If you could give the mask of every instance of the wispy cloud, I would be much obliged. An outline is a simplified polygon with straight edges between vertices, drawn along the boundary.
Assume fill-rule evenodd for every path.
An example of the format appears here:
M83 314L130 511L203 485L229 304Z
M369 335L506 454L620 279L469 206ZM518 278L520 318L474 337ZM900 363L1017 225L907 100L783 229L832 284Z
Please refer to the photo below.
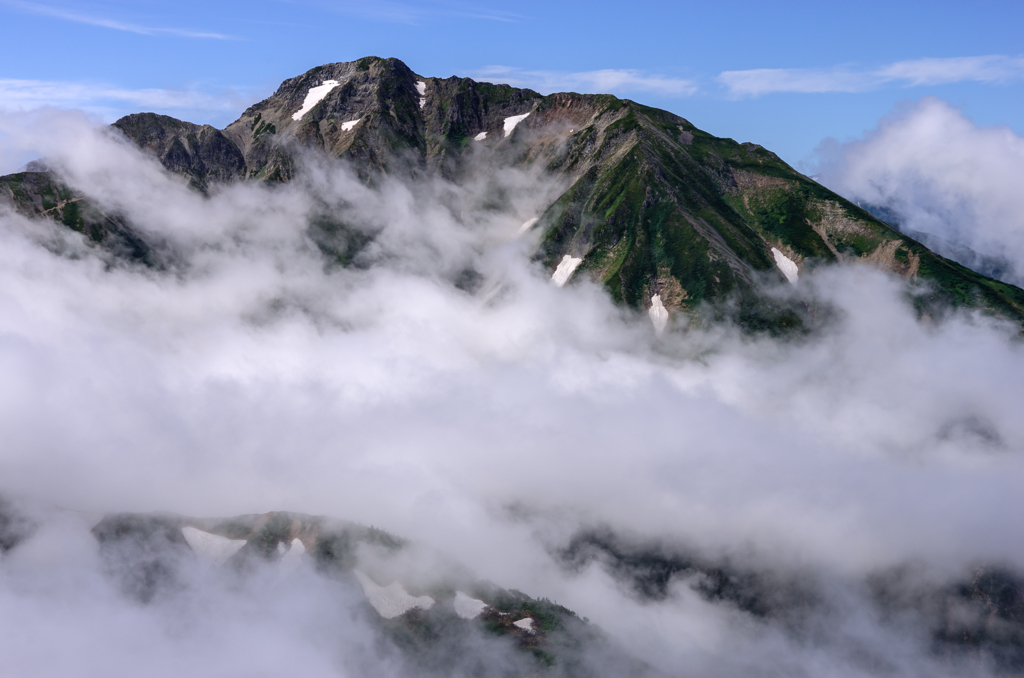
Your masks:
M731 95L753 97L778 92L801 93L848 92L868 91L889 84L909 86L948 84L958 82L973 82L994 83L1024 78L1024 57L1013 57L1002 55L947 58L926 58L897 62L875 69L861 69L845 66L822 69L758 69L721 72L716 80L727 87Z
M903 80L909 85L931 85L965 81L984 82L1001 82L1024 78L1024 57L1012 57L997 55L990 56L947 58L927 58L910 61L898 62L879 70L879 76L895 80Z
M20 0L0 0L0 4L30 13L78 23L149 36L162 35L202 39L233 40L238 38L224 34L188 29L145 26L101 17L93 16L46 5Z
M229 91L219 94L214 94L197 90L177 90L152 88L134 89L119 87L108 84L14 79L0 79L0 108L8 110L27 110L49 106L60 108L78 108L107 117L140 110L161 111L202 111L214 113L222 113L241 110L250 100L239 92Z
M497 81L519 87L527 87L546 93L561 91L576 91L586 93L600 93L651 92L667 96L682 97L694 94L699 87L691 80L654 74L628 69L608 69L580 72L536 71L500 66L490 66L470 74L477 79Z
M428 24L432 19L442 18L447 19L456 18L513 23L521 21L524 17L513 12L481 7L471 3L442 1L411 3L382 0L370 3L362 2L340 3L323 0L279 0L285 3L312 7L333 12L375 21L414 25Z

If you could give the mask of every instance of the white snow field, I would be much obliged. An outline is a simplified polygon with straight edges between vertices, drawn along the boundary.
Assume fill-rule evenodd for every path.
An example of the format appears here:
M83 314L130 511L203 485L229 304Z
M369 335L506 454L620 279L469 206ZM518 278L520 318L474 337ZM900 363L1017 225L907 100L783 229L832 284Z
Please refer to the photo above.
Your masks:
M193 551L203 560L218 565L222 564L246 544L246 540L234 540L197 529L190 526L181 528L184 538Z
M528 617L528 618L521 619L513 623L513 625L519 628L527 630L532 632L533 628L534 620Z
M552 276L552 281L559 287L563 286L567 282L574 271L582 261L582 258L576 258L566 254L558 265Z
M517 232L515 237L519 237L529 231L532 226L536 224L540 218L534 217L523 223Z
M487 604L480 600L472 598L466 594L460 591L456 591L456 595L454 603L455 612L460 618L467 619L472 619L480 615L487 606Z
M423 81L417 81L416 88L420 96L419 101L419 106L421 109L424 108L426 101L425 95L426 87L426 83Z
M326 97L329 92L340 84L337 80L326 80L321 85L311 88L304 99L303 105L297 112L293 114L292 119L298 121L315 106Z
M382 617L388 619L397 617L414 608L429 609L434 605L435 601L429 596L414 597L407 593L402 585L396 581L386 587L379 586L362 572L355 570L354 572L360 583L369 602Z
M781 251L773 247L772 252L777 266L791 284L795 284L798 279L798 268L795 262L786 257Z
M507 138L512 132L517 125L528 117L530 113L505 118L503 127L504 131L504 137Z
M486 139L487 135L486 131L482 132L481 132L474 137L474 140L479 141Z
M655 330L656 334L660 335L666 327L669 319L669 313L662 302L659 294L654 294L651 299L651 306L649 310L649 315Z
M341 127L343 131L349 131L354 128L357 123L360 122L361 118L343 123Z

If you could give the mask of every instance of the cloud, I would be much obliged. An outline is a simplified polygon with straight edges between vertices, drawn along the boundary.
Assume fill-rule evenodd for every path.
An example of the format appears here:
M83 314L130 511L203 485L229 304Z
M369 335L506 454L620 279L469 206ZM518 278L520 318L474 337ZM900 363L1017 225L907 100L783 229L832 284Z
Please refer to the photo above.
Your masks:
M664 96L677 97L690 96L698 91L698 87L694 81L627 69L607 69L574 73L568 72L527 70L502 66L490 66L470 74L475 78L488 81L493 81L518 87L528 87L543 93L570 91L585 93L599 93L648 92Z
M982 82L987 83L1002 82L1024 78L1024 57L989 56L952 58L928 58L894 63L878 71L879 76L892 80L905 81L908 86L944 84L959 82Z
M242 95L232 94L218 96L195 90L172 90L155 88L133 89L98 83L9 79L0 79L0 97L6 110L26 110L46 106L88 109L110 106L140 108L151 110L206 110L221 111L236 110Z
M1014 281L1024 269L1024 196L1015 188L1024 172L1024 139L1005 127L981 127L947 102L929 97L886 118L861 140L824 146L820 180L852 200L887 209L902 228L931 235L949 243L965 246L987 257L1008 260L1004 277ZM949 256L959 256L947 247ZM942 249L941 240L933 245Z
M284 0L290 4L296 4L312 6L329 11L379 21L415 25L426 23L433 19L445 19L460 18L509 23L516 23L523 19L523 15L505 10L479 6L471 3L457 2L426 2L414 4L390 1L370 3L327 3L316 0Z
M243 109L260 96L241 89L226 89L216 92L197 88L178 90L153 88L133 89L105 83L8 79L0 78L0 112L14 116L26 114L41 108L52 108L83 111L109 124L123 116L143 110L172 114L176 117L200 124L204 123L222 127L236 118L238 110ZM25 148L21 157L10 155L0 160L11 164L0 164L0 173L12 172L28 161L39 157ZM4 131L0 128L0 146Z
M161 35L199 39L236 40L233 36L217 33L187 29L160 27L152 27L83 14L47 5L21 0L2 0L2 4L14 8L30 13L53 18L120 31L150 36Z
M826 69L759 69L722 72L716 79L725 86L731 95L740 97L782 92L798 93L853 92L871 91L887 84L898 84L906 87L967 82L997 83L1024 78L1024 58L999 55L947 58L928 58L898 62L873 70L860 70L850 67L838 67Z
M126 142L76 115L53 110L0 118L0 156L30 148L50 159L66 181L173 249L176 265L164 272L111 263L68 230L4 213L0 217L0 490L81 511L169 510L194 515L228 515L282 509L337 516L383 527L437 546L487 579L565 604L596 622L646 661L673 673L870 675L883 665L895 675L984 675L985 668L936 659L927 621L885 618L874 603L865 579L888 568L923 562L927 581L949 582L983 560L1024 568L1024 543L1006 538L1021 528L1024 435L1024 355L1011 327L967 311L930 323L919 320L902 282L865 266L810 271L776 292L835 309L833 323L801 342L745 337L724 325L655 334L645 315L614 306L603 289L582 280L558 289L530 260L532 242L514 237L521 224L544 209L559 190L543 174L493 169L484 154L467 182L383 180L372 189L334 159L306 158L297 180L285 185L235 184L203 198ZM63 518L0 562L0 605L15 612L0 619L0 656L13 674L54 674L73 661L78 673L138 675L143 662L169 674L222 673L221 667L307 668L312 675L409 675L373 649L380 638L345 592L310 575L281 588L229 585L197 575L178 597L146 607L124 600L103 576L84 526ZM569 572L551 555L575 533L595 524L757 572L799 577L813 591L790 619L763 618L698 594L696 573L673 577L664 600L640 600L600 562ZM334 217L339 232L373 237L349 267L332 266L310 235L309 223L326 215ZM484 671L509 667L497 653Z

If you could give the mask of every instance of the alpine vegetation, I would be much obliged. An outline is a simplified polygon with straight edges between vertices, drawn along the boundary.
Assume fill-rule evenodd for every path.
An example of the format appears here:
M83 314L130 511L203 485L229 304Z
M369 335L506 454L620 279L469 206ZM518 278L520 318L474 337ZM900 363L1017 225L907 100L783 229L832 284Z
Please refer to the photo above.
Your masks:
M0 116L4 155L40 157L24 171L0 178L0 493L0 675L764 676L991 676L1024 674L1024 495L1023 290L948 259L786 165L766 148L711 136L678 116L607 95L555 94L415 73L399 60L370 58L318 67L290 80L223 130L143 112L104 128L78 114L52 111Z

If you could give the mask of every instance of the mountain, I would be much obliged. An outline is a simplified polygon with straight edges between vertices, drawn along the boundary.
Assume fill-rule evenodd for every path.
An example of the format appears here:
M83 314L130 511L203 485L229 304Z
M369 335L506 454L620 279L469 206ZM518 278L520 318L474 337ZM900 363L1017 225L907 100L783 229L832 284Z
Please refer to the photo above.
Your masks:
M91 516L84 522L97 548L101 568L126 599L142 605L175 605L198 591L202 597L247 586L271 590L292 582L308 588L320 585L340 608L347 605L419 675L481 674L472 662L482 661L496 673L524 671L530 675L593 676L615 675L654 678L665 675L617 645L596 626L557 603L483 581L459 563L427 547L378 529L339 519L280 511L220 518L199 518L166 513L121 513ZM653 541L626 537L603 526L580 530L552 554L561 567L577 573L596 564L640 601L655 604L673 596L673 587L684 581L710 606L741 617L748 624L773 624L795 637L818 639L841 603L823 590L817 578L804 573L753 569ZM955 666L992 666L1008 676L1024 673L1024 577L999 567L978 567L965 579L929 583L908 566L874 573L861 583L874 614L897 630L907 619L917 619L929 636L929 650L936 658ZM42 523L55 517L34 518L16 503L0 498L0 559L9 556L45 529ZM65 530L60 538L73 540Z
M533 91L456 77L440 78L417 75L399 60L368 57L352 62L327 64L285 81L272 96L254 105L222 131L149 112L126 116L112 126L202 192L230 181L288 182L296 176L299 155L312 152L348 160L370 185L381 175L438 176L459 184L478 169L480 154L486 154L492 167L540 168L561 191L531 227L543 234L535 257L560 283L583 276L602 284L616 301L666 319L674 313L703 318L708 302L732 301L733 316L750 329L784 330L804 325L809 317L806 305L770 300L760 292L766 282L787 278L794 283L805 269L836 262L863 262L925 285L914 298L921 314L931 314L948 305L978 307L1024 324L1024 290L975 272L936 253L800 173L761 146L711 136L677 115L611 96L562 93L543 96ZM54 218L133 259L154 264L156 246L115 216L100 213L50 174L29 172L0 178L0 196L27 214ZM317 239L326 256L348 261L353 253L337 251L336 238ZM327 231L344 229L344 224L327 224Z

